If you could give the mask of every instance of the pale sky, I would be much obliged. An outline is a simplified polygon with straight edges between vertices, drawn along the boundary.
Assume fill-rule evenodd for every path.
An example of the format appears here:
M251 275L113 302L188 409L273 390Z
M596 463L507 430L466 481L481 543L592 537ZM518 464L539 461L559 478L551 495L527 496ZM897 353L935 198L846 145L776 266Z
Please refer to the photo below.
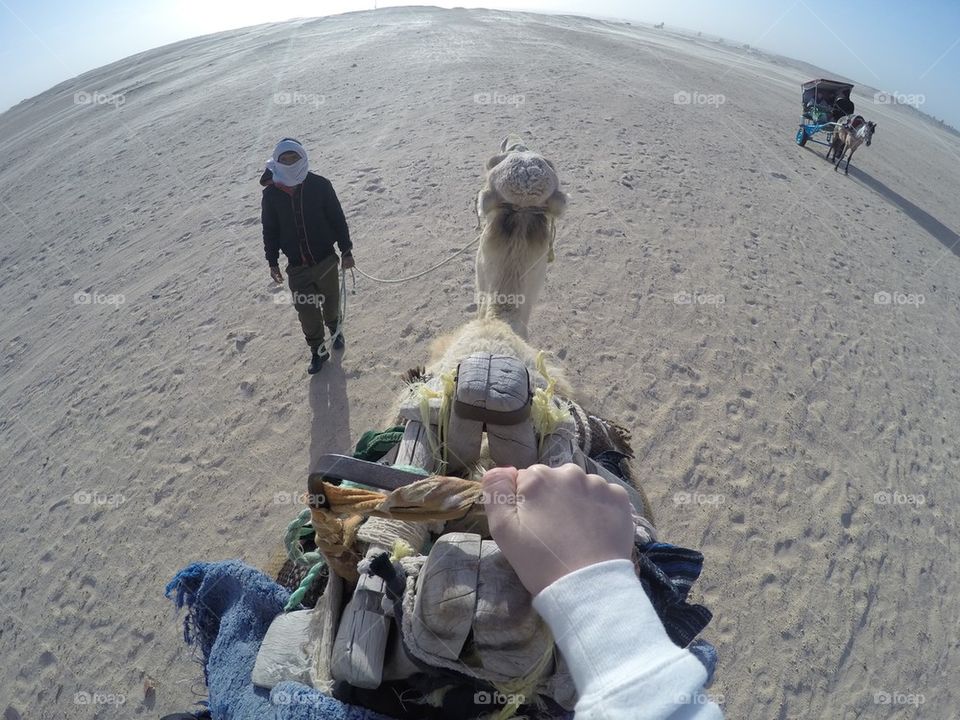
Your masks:
M887 92L924 97L922 110L960 127L960 0L720 0L505 0L485 3L433 3L443 7L479 7L579 14L655 23L710 34L805 61ZM0 61L7 70L0 86L0 111L76 75L145 50L187 38L262 23L374 8L373 1L347 0L270 2L262 0L90 0L0 0ZM409 3L380 1L379 7Z

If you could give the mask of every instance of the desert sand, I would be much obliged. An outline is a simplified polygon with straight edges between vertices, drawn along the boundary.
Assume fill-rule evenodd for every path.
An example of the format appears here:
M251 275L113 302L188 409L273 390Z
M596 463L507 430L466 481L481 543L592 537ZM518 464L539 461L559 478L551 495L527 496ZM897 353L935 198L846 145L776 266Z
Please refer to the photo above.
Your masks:
M801 81L832 73L726 44L629 24L570 17L422 8L383 10L225 32L149 51L72 79L0 115L2 366L0 441L5 499L0 508L0 682L3 719L148 718L187 708L204 694L202 677L162 586L190 561L238 557L265 568L273 561L314 457L348 449L364 430L381 426L407 368L426 361L430 342L474 315L472 251L417 282L384 286L359 277L346 312L347 350L313 379L295 313L269 279L260 241L258 176L276 140L293 135L312 153L312 168L332 180L350 222L358 267L384 279L413 273L447 256L475 238L473 203L486 159L510 131L555 162L570 200L540 306L533 313L531 343L559 356L590 409L632 428L638 467L664 539L704 551L707 565L694 597L716 613L704 636L718 646L721 663L712 694L730 718L956 718L960 581L957 551L960 288L958 173L960 140L860 87L852 99L879 126L872 147L858 150L847 178L823 160L824 147L795 145ZM83 694L114 697L113 704L82 705Z

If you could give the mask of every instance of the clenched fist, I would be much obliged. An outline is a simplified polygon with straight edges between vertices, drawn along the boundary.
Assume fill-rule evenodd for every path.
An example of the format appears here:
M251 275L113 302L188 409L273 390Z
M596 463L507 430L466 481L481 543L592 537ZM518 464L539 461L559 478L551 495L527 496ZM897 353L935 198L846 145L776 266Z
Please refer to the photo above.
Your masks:
M609 483L599 476L586 474L578 465L567 464L556 469L537 464L527 469L497 468L488 471L482 479L484 504L491 534L529 592L535 595L558 579L581 568L608 560L631 559L635 532L628 494L623 488Z

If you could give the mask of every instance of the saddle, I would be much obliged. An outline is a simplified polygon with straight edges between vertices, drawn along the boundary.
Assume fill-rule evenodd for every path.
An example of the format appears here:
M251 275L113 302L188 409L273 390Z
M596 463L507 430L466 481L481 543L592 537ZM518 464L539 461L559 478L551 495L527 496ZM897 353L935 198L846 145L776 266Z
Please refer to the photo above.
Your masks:
M400 404L403 438L376 463L340 455L322 456L309 480L309 515L316 545L329 567L326 587L315 608L279 615L264 638L253 672L253 683L268 688L284 680L295 680L336 696L337 688L348 687L370 699L391 695L399 683L445 711L448 699L467 697L452 716L467 718L494 713L507 718L520 711L530 718L557 718L570 711L576 703L576 690L563 658L557 652L549 628L533 609L531 599L492 538L486 523L481 485L470 478L484 461L524 468L539 462L553 467L571 462L627 489L634 511L637 572L642 577L642 550L658 540L644 495L618 472L629 450L624 437L619 445L611 441L622 429L586 413L572 401L553 395L553 381L534 382L525 364L513 357L480 351L465 358L449 376L427 377L411 386L408 399ZM400 718L399 708L383 708Z

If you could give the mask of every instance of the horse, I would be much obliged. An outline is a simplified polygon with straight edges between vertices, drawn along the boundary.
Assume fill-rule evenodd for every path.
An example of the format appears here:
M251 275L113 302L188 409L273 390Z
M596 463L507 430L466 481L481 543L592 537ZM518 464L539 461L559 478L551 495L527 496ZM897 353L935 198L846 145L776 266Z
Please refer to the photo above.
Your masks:
M853 154L860 145L865 143L869 147L876 129L876 122L867 121L860 115L844 117L838 122L834 131L831 146L825 158L830 161L831 152L835 161L834 166L835 172L849 150L845 167L845 174L849 174L849 165Z

